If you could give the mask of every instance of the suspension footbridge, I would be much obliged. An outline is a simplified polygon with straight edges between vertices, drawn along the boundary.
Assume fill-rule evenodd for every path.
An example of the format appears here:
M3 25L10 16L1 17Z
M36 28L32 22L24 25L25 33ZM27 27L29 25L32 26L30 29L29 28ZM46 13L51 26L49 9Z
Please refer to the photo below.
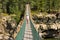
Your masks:
M26 4L26 8L25 13L26 14L24 18L24 22L22 26L15 39L16 40L40 40L39 34L38 33L34 27L34 26L31 20L30 15L30 8L29 4ZM27 21L26 16L28 13L29 19L27 24Z

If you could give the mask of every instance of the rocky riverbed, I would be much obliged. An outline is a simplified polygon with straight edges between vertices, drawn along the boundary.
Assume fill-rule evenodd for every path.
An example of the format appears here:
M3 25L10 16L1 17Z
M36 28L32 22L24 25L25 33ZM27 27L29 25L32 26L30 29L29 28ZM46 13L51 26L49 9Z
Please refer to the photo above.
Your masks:
M14 35L15 29L17 25L16 21L9 15L7 14L0 13L0 40L10 40L8 39L14 40L13 33Z
M32 16L33 22L35 25L36 30L39 32L40 37L45 38L51 38L51 37L55 38L59 38L60 36L59 37L60 33L60 13L50 14L46 14L40 13Z

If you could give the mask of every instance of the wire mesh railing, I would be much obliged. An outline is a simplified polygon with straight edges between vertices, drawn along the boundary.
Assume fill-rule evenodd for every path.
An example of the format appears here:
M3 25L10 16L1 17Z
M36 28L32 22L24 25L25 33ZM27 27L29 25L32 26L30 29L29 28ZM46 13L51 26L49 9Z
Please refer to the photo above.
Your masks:
M39 34L34 27L34 26L31 20L30 19L30 23L32 30L33 40L41 40L40 36L39 35Z
M15 40L23 40L25 29L26 24L26 20L24 20L24 22L21 28L20 29L19 33L17 35Z

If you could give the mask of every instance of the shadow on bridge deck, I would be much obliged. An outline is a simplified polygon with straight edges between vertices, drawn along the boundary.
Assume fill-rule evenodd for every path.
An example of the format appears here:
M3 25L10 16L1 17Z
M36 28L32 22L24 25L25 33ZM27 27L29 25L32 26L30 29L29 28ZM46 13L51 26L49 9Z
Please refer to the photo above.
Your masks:
M24 20L24 22L22 26L22 27L17 35L15 40L40 40L39 34L38 33L34 27L34 26L31 20L30 21L27 25L26 20Z

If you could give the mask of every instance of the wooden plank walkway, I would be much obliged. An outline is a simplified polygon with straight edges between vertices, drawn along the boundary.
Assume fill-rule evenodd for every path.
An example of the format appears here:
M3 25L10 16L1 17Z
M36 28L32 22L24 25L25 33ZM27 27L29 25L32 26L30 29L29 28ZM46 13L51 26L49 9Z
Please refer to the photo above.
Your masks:
M27 25L27 21L26 24L25 31L23 40L33 40L32 31L30 24L30 20Z

